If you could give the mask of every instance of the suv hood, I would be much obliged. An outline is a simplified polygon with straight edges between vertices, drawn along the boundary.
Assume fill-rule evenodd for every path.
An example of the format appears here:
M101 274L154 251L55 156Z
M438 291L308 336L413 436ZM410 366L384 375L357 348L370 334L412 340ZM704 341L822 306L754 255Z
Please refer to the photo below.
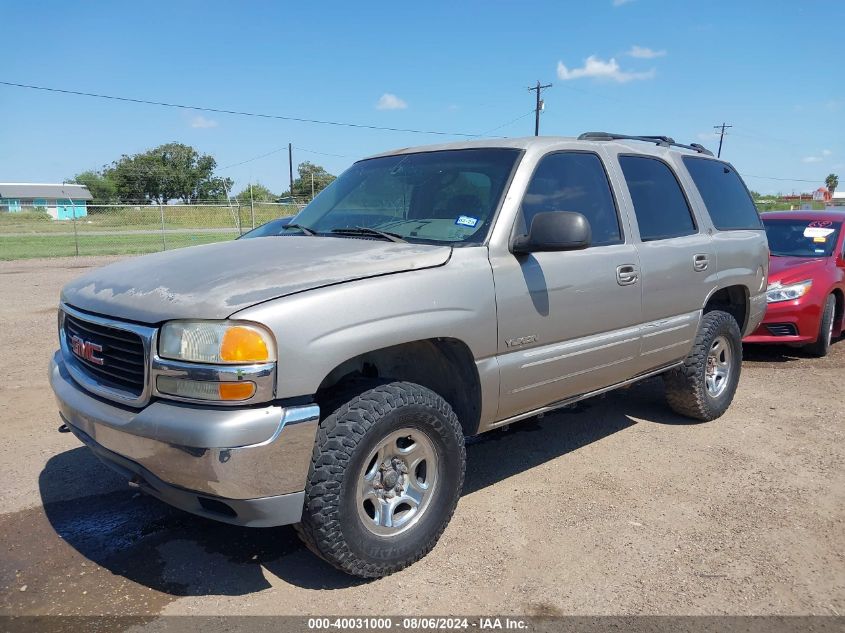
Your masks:
M62 291L62 301L80 309L112 317L146 323L156 323L179 318L221 319L257 303L311 289L375 276L440 266L448 262L452 247L387 242L365 239L334 237L274 236L226 242L169 251L128 259L91 272L66 285Z
M812 278L821 270L825 268L829 258L811 258L775 256L770 256L770 262L768 284L779 282L785 284L797 282Z

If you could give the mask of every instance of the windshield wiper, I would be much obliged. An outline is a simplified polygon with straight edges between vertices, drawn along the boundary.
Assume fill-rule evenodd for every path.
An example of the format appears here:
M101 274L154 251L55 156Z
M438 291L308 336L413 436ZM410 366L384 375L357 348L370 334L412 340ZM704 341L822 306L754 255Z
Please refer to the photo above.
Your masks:
M316 232L309 228L298 224L289 224L282 228L283 230L292 229L297 229L301 231L308 236L313 236L317 235Z
M358 236L373 236L382 238L393 242L402 243L406 243L406 241L401 235L394 233L368 227L355 226L357 227L345 227L332 229L332 233L343 235Z

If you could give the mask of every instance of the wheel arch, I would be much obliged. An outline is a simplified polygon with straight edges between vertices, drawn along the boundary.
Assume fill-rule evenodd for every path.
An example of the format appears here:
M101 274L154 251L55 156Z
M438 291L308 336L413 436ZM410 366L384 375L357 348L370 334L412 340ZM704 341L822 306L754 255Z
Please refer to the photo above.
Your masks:
M715 310L721 310L731 315L736 321L741 333L745 336L750 314L750 291L745 285L737 284L714 289L708 297L703 307L703 314Z
M393 381L405 381L415 383L432 390L446 400L456 413L465 435L473 435L478 432L482 403L481 381L472 352L466 343L456 338L445 337L418 340L377 349L359 354L338 364L323 378L314 398L320 406L323 416L329 415L340 404L378 382Z

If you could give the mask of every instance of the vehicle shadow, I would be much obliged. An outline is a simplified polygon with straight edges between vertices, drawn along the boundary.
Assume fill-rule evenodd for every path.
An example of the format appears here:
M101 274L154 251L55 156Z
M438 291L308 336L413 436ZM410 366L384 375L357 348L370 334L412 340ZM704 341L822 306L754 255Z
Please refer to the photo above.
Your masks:
M787 363L814 358L816 358L800 347L794 347L787 345L775 345L745 344L743 347L743 361L765 363Z
M329 590L348 587L365 582L341 573L308 552L290 527L258 529L232 526L193 516L126 488L125 481L101 463L83 446L50 458L38 479L43 508L52 531L80 554L100 566L135 583L174 596L243 595L269 588L268 573L301 588ZM590 400L539 419L535 418L470 439L467 446L467 474L463 494L474 493L507 478L574 451L637 424L639 420L667 424L689 423L668 411L662 399L662 382L650 380L625 390ZM88 482L93 483L86 496L78 496Z

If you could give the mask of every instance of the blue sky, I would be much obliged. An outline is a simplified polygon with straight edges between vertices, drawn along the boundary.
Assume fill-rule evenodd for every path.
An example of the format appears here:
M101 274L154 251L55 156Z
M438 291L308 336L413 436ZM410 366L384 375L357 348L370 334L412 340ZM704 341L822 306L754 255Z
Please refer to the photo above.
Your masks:
M678 140L716 147L712 126L724 120L733 125L722 153L744 173L750 188L765 192L812 190L833 170L845 183L845 2L630 0L390 3L157 1L134 2L16 2L3 5L3 32L8 36L0 53L0 80L159 101L394 127L466 133L517 136L533 134L532 95L525 88L539 79L554 86L546 91L541 133L567 136L597 130L670 135ZM440 142L450 137L336 127L162 108L0 86L0 181L58 181L167 141L185 142L215 156L221 168L294 144L294 163L311 159L337 174L357 158L391 148ZM252 179L279 191L287 188L287 154L282 151L219 172L235 178L237 191ZM814 183L770 180L755 176L810 180Z

